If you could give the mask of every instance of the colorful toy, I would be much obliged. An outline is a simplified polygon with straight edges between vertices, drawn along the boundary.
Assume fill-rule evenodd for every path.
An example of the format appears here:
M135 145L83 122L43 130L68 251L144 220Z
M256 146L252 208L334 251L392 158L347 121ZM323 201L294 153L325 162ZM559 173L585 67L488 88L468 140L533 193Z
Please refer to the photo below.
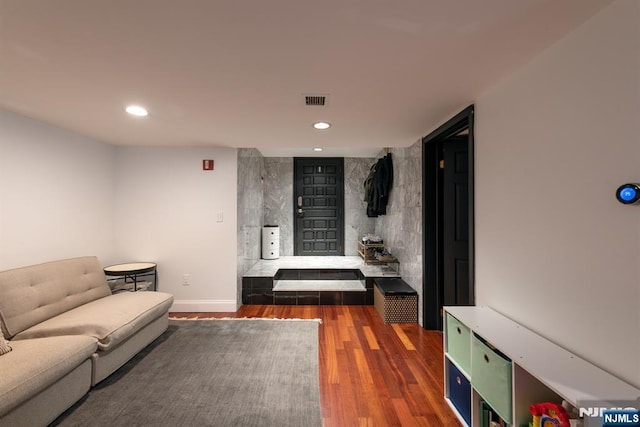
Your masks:
M533 417L532 427L569 427L570 425L569 417L565 409L559 404L551 402L544 402L530 405L529 409Z

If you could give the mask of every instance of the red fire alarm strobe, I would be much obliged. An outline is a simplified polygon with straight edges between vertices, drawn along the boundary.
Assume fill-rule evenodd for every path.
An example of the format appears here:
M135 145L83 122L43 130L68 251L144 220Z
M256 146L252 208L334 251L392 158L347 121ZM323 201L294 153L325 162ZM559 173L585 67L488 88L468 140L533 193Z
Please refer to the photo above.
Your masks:
M202 169L206 171L214 170L214 160L203 160L202 163Z

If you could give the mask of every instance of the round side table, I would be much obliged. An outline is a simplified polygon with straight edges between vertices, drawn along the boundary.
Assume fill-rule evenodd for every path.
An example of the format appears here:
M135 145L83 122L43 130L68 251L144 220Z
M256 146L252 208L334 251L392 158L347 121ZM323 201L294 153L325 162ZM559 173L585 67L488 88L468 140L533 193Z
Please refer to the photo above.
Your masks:
M143 262L138 262L136 263L131 263L117 264L105 267L104 268L105 276L116 277L123 277L124 286L131 285L133 291L141 290L137 284L141 283L139 279L143 277L153 276L152 286L154 291L157 289L157 266L155 263Z

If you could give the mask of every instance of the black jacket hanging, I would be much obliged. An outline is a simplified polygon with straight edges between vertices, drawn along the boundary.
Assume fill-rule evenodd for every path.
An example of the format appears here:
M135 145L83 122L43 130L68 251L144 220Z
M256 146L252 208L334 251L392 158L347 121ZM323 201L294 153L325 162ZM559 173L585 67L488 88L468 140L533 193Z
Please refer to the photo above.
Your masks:
M371 184L367 202L367 217L377 217L379 214L380 190L381 189L380 182L380 171L382 167L383 163L383 158L377 160L376 164L373 166L374 170L374 175Z
M373 183L375 179L375 172L377 163L374 163L371 167L368 175L364 182L364 196L363 200L368 203L370 196L370 194L372 190Z
M390 153L379 159L371 169L370 174L365 183L365 197L367 197L367 217L376 217L380 215L385 215L390 191L393 183L393 166L391 154ZM367 194L367 185L369 181L370 185ZM373 172L373 179L370 180L371 174Z
M376 178L376 181L379 187L379 199L377 209L377 213L380 215L385 215L390 192L393 181L393 166L391 156L389 152L382 160L381 168Z

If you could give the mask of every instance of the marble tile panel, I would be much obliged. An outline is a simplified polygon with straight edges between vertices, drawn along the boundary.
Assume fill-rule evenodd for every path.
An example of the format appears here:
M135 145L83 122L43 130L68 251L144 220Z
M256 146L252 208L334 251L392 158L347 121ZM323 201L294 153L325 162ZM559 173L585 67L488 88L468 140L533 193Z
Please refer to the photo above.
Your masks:
M280 256L293 256L294 245L293 188L293 158L264 158L264 223L280 225ZM366 204L363 200L364 196L364 189L363 184L371 166L376 160L372 158L344 158L345 227L344 246L346 255L357 255L357 239L359 235L373 232L375 228L375 219L366 217Z
M294 223L293 214L294 210L293 201L293 158L265 158L264 164L265 172L264 199L264 224L278 225L280 229L280 256L289 256L293 255L293 237Z
M382 237L388 250L394 254L400 262L400 272L403 279L418 292L420 300L422 296L422 193L422 147L421 140L409 147L390 149L394 165L394 181L389 200L389 204L386 215L376 218L375 233ZM422 319L422 304L419 304L419 319Z
M364 234L374 232L375 228L375 218L369 218L366 214L366 209L367 205L364 199L364 182L369 173L371 166L375 163L376 159L372 158L344 158L344 167L345 187L344 191L345 215L345 255L358 255L358 249L357 242Z
M263 185L262 177L264 173L264 159L260 152L255 149L242 148L237 150L238 162L237 186L239 190L237 196L237 245L238 249L237 258L237 295L238 301L244 301L251 300L252 296L243 291L242 285L244 273L255 264L260 257L261 250L260 243L260 236L264 212Z

